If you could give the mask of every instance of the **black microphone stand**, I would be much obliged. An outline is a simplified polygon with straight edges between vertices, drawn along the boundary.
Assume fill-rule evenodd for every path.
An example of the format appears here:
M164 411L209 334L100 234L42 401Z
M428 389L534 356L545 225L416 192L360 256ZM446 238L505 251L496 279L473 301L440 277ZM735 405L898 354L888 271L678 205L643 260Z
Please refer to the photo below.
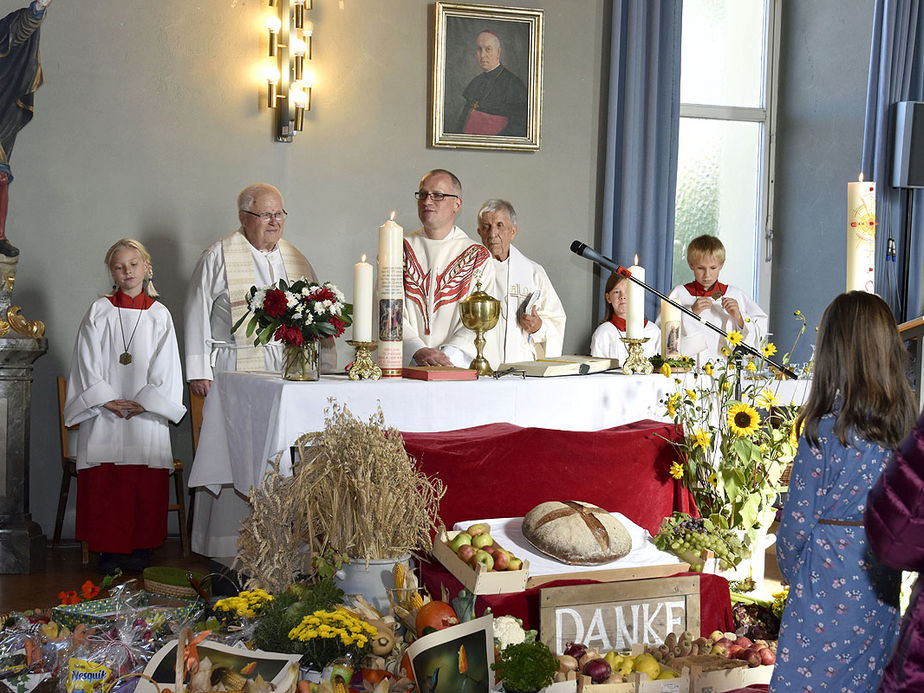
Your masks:
M601 255L585 244L576 240L570 246L571 251L624 277L654 294L720 335L727 339L728 333L667 296L653 287L633 276L630 270L620 265L611 259ZM743 342L735 346L734 353L745 353L750 354L766 361L784 375L791 379L797 379L796 373L784 365L764 356L759 350ZM736 369L739 373L741 369Z

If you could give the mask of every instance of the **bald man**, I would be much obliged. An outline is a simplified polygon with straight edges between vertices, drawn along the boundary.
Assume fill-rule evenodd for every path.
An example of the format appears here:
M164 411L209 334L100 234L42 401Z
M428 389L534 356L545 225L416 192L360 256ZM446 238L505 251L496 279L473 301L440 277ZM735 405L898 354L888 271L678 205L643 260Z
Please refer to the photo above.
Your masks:
M458 120L456 131L468 134L525 137L527 133L527 116L528 100L526 87L520 79L501 64L502 45L499 37L494 31L486 30L479 34L476 41L476 55L482 72L471 81L463 92L466 104Z

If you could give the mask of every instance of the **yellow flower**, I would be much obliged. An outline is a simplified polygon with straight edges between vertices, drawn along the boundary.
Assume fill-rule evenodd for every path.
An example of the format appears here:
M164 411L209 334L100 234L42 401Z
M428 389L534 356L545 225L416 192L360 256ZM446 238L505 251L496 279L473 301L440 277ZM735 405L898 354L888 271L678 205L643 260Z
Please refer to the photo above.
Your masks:
M745 369L749 372L755 372L757 369L756 365L753 360L749 360L746 365Z
M726 339L730 345L735 346L739 345L743 340L743 336L740 331L734 330L729 331Z
M794 448L798 448L798 442L802 432L800 427L798 427L796 422L794 421L791 427L789 439L790 445Z
M668 378L672 376L672 370L669 364L664 362L659 370L661 374Z
M687 389L685 390L687 397L694 401L697 399L697 391L692 389Z
M801 310L798 310L794 311L794 316L798 317L799 316L803 315L802 314Z
M722 390L726 392L730 392L733 388L733 384L731 381L725 380L727 381L722 382Z
M714 488L717 484L717 476L716 472L712 472L707 479L708 483Z
M669 471L670 476L674 478L680 480L683 476L683 467L678 462L674 461L670 466Z
M760 417L756 410L746 403L738 403L730 408L727 415L727 421L730 431L739 437L748 436L754 433L758 430L760 422Z
M777 347L772 343L767 343L762 350L763 355L765 358L769 357L773 355L777 352Z
M698 446L705 451L709 448L710 442L710 436L709 432L703 429L696 429L694 432L694 436L695 440L693 446L694 448Z
M727 357L730 356L731 352L728 348L728 347L723 345L720 350L723 356Z
M707 362L703 369L705 374L709 376L712 376L714 371L713 366L711 362Z
M778 405L779 401L775 394L769 389L764 389L757 398L757 406L768 411L771 407Z

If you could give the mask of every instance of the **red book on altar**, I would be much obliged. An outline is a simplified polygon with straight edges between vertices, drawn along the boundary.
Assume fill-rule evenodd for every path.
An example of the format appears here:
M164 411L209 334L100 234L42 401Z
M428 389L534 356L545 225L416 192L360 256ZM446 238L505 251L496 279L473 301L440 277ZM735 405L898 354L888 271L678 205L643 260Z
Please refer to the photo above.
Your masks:
M473 369L467 369L452 367L430 366L417 366L415 367L404 367L402 370L403 377L430 381L449 381L476 380L478 376L478 372Z

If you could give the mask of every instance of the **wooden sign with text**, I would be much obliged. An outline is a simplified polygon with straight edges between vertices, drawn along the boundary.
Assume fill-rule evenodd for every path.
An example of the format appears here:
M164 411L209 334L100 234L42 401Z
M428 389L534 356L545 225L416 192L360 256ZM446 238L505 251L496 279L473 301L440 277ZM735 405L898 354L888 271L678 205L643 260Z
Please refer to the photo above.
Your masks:
M579 642L600 652L629 650L633 644L660 645L669 632L680 634L687 629L698 638L700 630L699 576L687 576L548 588L540 590L540 638L557 655L562 654L567 642Z

